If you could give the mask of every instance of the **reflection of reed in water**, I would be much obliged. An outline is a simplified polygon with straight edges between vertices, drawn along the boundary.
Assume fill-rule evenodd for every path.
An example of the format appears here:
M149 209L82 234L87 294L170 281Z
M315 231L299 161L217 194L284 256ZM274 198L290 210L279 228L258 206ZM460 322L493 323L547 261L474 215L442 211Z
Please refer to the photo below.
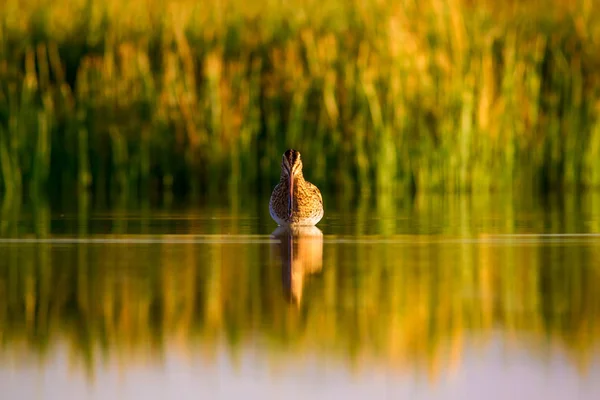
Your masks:
M322 269L323 251L323 235L321 230L315 226L285 227L279 226L271 235L280 240L280 243L272 245L275 251L279 253L279 257L281 262L283 286L287 300L299 305L301 301L305 274L306 275L318 272Z
M317 353L322 357L340 359L349 365L367 368L372 364L430 373L434 379L446 371L459 369L463 356L473 344L485 346L498 333L502 342L545 360L552 349L561 349L579 370L586 373L600 346L600 246L591 243L579 245L534 242L524 245L467 242L447 243L444 238L463 232L498 231L497 221L503 221L502 232L521 233L514 201L503 201L504 209L496 207L499 203L485 202L469 207L465 200L421 198L419 205L408 215L417 222L413 230L435 226L437 235L396 236L399 242L374 241L361 235L378 223L377 232L397 232L401 220L392 218L368 219L369 207L364 207L364 220L350 218L345 229L362 240L336 240L336 228L321 259L322 239L318 228L310 235L278 230L273 233L292 240L292 253L281 253L288 269L273 268L268 246L251 242L165 243L127 246L111 243L65 245L0 243L0 365L5 364L9 354L25 360L24 348L39 354L41 360L63 340L68 343L73 361L82 361L92 373L103 359L118 359L123 365L160 359L174 342L185 355L198 351L212 361L223 339L234 355L246 346L254 346L257 335L270 344L261 351L296 362L298 354ZM555 204L542 211L530 205L526 216L535 215L526 227L542 224L552 232L599 231L598 219L589 217L600 203L599 194L564 201L557 213ZM52 219L45 202L37 204L27 225L19 224L19 202L4 208L0 239L23 235L23 228L51 238ZM291 312L281 297L282 273L290 299L294 293L306 294L301 313ZM129 231L126 214L114 214L111 234ZM229 220L214 219L206 229L219 234L231 228ZM320 270L322 262L327 266L308 286L304 280L308 273ZM86 232L84 212L76 222ZM388 209L378 208L377 215L385 216ZM150 226L152 221L143 216L143 226Z

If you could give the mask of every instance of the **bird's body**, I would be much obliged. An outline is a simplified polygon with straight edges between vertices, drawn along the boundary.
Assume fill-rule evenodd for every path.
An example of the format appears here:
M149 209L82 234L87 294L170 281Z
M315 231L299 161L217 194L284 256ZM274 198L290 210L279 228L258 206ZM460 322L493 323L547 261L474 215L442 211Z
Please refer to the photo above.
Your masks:
M300 158L300 153L291 149L284 152L281 168L281 176L280 181L273 190L269 205L270 214L277 224L282 226L297 225L316 225L322 218L324 213L321 193L317 187L304 179L302 171L302 162Z

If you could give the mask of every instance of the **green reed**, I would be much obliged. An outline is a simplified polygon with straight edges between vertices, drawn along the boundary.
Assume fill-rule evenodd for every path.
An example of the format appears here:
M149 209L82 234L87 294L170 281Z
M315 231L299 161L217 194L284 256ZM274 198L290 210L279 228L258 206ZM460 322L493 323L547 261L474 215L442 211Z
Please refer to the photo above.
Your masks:
M258 184L267 189L277 180L281 153L289 146L303 151L308 177L321 186L343 191L368 193L409 190L479 191L530 187L548 190L566 186L600 186L600 55L600 7L593 1L540 0L527 3L453 0L401 1L335 1L296 0L289 2L263 0L249 5L239 0L213 2L142 0L129 2L82 0L39 0L24 7L17 0L6 0L0 7L0 182L6 194L33 188L69 192L78 187L99 193L126 190L144 195L152 190L218 195L225 190L235 197Z

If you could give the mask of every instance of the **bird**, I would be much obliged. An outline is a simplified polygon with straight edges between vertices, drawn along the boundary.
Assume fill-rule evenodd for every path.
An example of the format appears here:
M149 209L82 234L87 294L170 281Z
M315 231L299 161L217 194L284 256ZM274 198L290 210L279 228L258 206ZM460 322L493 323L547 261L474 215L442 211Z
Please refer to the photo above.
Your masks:
M314 226L322 219L324 212L322 195L317 187L304 179L302 168L303 166L301 156L299 151L292 149L287 149L283 155L282 159L280 181L275 187L270 198L269 207L270 214L273 220L280 226L310 225Z

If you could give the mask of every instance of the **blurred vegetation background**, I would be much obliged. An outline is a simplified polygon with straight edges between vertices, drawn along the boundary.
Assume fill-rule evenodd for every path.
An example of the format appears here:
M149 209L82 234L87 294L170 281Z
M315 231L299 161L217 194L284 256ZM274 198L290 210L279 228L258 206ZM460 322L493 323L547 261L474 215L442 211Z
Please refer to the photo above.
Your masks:
M193 0L30 0L4 0L0 5L0 189L6 196L54 192L70 195L83 189L102 196L116 191L142 197L154 192L198 195L227 193L234 197L251 190L270 191L278 177L281 153L290 146L304 153L306 177L324 189L347 193L392 193L406 191L485 191L530 188L544 191L567 187L600 186L600 2L593 0L533 0L527 1L415 0L260 0L253 2L231 0L200 2Z

